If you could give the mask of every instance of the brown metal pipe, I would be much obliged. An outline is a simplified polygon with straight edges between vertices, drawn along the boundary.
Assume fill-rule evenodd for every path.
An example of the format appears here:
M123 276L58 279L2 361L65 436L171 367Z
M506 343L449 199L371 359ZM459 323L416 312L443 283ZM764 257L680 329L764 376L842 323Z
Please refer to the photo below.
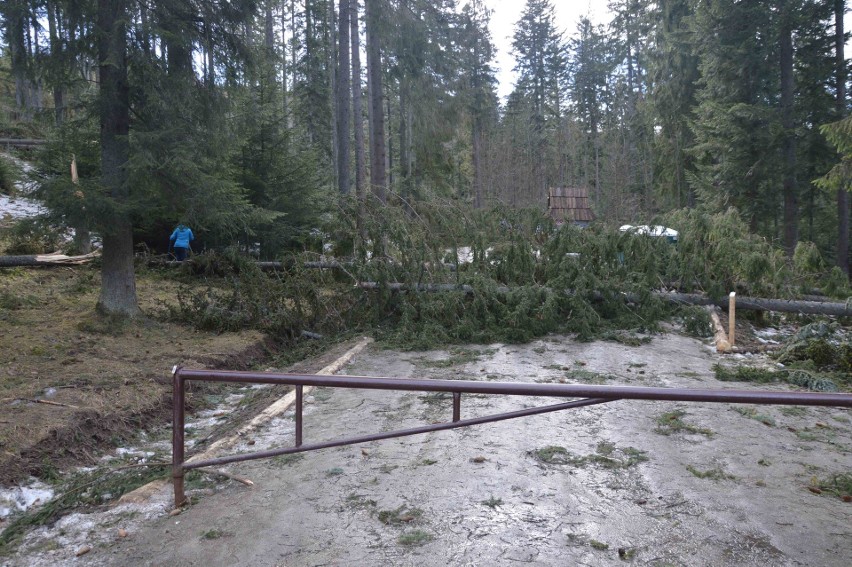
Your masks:
M173 453L172 472L175 507L183 505L186 500L184 488L185 456L185 445L184 441L185 429L185 381L178 366L173 370Z
M231 463L272 457L282 455L343 446L446 430L553 412L563 410L605 403L613 401L608 399L587 399L573 401L549 406L533 408L453 422L448 422L401 430L325 442L309 445L264 451L189 462L185 463L184 469L194 469L212 466L218 466Z
M304 394L302 385L297 385L295 389L296 393L295 404L295 446L298 447L302 445L303 435L303 400Z
M259 383L299 385L405 391L447 392L554 397L620 399L721 403L731 403L852 407L852 394L840 393L782 392L759 390L729 390L670 388L649 388L625 386L609 386L578 384L545 384L416 379L401 379L347 376L328 376L184 369L177 370L184 380L209 381L251 384Z
M461 392L453 392L453 422L457 422L460 421L460 414Z

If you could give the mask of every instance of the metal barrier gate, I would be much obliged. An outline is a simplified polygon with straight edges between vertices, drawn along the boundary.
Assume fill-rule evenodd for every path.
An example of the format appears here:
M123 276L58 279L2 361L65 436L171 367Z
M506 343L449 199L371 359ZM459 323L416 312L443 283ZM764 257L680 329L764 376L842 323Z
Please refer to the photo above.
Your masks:
M609 386L566 384L513 383L420 379L403 379L345 376L310 375L204 370L177 368L173 376L173 455L172 472L176 507L185 503L184 474L189 470L250 460L458 428L622 400L638 400L785 405L828 406L852 408L852 394L785 392L758 390L724 390ZM187 381L285 385L295 386L295 445L290 447L187 462L185 458L184 430L185 426L185 387ZM412 428L303 445L303 386L452 393L453 399L452 421ZM461 394L483 394L569 398L581 398L557 404L461 420Z

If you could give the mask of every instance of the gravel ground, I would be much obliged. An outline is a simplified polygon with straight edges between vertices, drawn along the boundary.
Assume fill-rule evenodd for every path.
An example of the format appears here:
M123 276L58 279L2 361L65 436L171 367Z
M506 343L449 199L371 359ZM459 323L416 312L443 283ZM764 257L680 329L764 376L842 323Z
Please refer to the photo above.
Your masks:
M255 481L252 488L228 481L194 490L195 503L178 516L168 516L170 491L163 491L143 508L120 507L101 514L77 515L31 534L9 565L237 565L268 566L365 565L435 566L454 565L663 565L847 566L852 555L852 505L832 494L811 492L812 483L852 471L852 412L842 409L745 406L624 401L487 425L232 465L227 470ZM650 344L634 348L610 342L578 343L567 337L552 337L525 345L499 345L414 353L368 349L342 372L353 375L551 382L582 380L616 385L746 388L750 385L715 382L710 366L719 358L705 343L675 334L656 335ZM318 389L308 395L305 413L305 443L449 420L452 400L419 393ZM462 418L552 403L545 399L470 396L462 398ZM293 444L293 414L288 412L248 438L239 451Z

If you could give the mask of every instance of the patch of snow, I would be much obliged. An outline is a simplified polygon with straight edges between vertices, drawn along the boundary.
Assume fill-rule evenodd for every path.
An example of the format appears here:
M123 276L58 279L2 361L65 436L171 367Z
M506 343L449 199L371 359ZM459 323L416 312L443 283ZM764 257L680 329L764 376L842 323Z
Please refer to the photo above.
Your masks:
M53 497L53 490L47 485L32 478L28 485L14 487L10 489L6 489L0 490L0 519L4 519L10 516L14 512L22 512L27 510L34 505L39 503L43 503L49 500Z
M0 194L0 219L17 219L33 217L46 212L46 208L36 201L22 197L12 197Z
M150 451L146 451L134 448L117 448L116 452L118 456L123 456L140 457L145 458L153 456L155 453Z

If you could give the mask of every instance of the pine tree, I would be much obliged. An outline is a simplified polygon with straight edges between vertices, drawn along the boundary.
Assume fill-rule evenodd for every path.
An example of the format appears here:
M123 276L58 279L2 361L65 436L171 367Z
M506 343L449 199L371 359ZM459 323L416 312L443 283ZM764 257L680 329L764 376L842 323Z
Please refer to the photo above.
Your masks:
M693 157L688 150L694 144L694 136L689 124L694 118L697 85L699 74L693 31L689 24L693 14L693 0L663 0L658 3L652 19L657 23L654 30L654 48L650 53L649 70L653 90L650 94L652 111L661 128L655 139L655 182L659 193L675 206L694 207L696 203L694 191L688 181L688 177L695 174Z
M555 29L553 5L547 0L528 0L514 33L512 46L516 59L515 71L519 74L515 88L517 96L525 98L531 110L529 127L532 133L532 154L534 162L533 181L535 198L544 205L549 180L546 173L544 158L548 151L548 130L558 123L561 117L562 97L566 87L567 62L562 34Z

